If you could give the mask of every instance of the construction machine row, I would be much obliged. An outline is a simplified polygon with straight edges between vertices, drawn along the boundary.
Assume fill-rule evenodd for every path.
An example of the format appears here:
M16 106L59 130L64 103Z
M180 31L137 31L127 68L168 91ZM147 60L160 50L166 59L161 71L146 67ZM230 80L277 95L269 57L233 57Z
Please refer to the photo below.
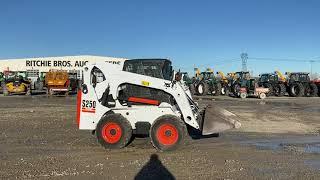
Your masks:
M20 94L26 95L46 93L48 95L67 95L70 93L76 93L78 89L79 89L81 85L81 81L77 77L76 73L69 72L62 70L55 70L53 69L48 72L41 72L36 75L30 76L28 72L24 71L11 71L7 70L3 72L0 72L0 84L1 82L0 92L6 96L11 95Z
M320 96L320 80L311 80L309 74L305 72L287 72L283 75L280 71L276 71L269 73L264 73L259 75L259 77L252 77L249 72L240 71L238 72L230 72L225 75L222 71L215 72L210 68L205 69L207 70L201 72L199 68L195 68L195 74L192 78L185 72L181 73L184 82L189 88L192 95L203 96L208 95L219 96L223 95L244 98L251 96L263 99L269 96L280 96L302 97L302 96L313 97ZM22 94L29 95L34 94L45 93L49 95L67 95L70 93L76 93L81 86L82 81L77 73L69 72L61 70L55 70L53 69L48 72L38 72L36 76L29 76L28 71L8 71L0 72L0 92L5 95Z
M190 89L193 94L198 96L211 95L216 96L225 95L243 98L250 96L257 97L263 99L269 96L276 96L280 97L283 96L300 97L304 96L309 97L315 97L320 96L320 80L311 80L309 74L305 72L286 72L284 76L280 71L275 71L271 73L264 73L259 75L259 77L252 77L249 72L242 71L229 73L225 76L223 72L219 71L215 74L213 70L209 68L205 71L201 72L198 68L195 68L195 76L191 78L188 77L186 73L184 73L184 80L187 85Z

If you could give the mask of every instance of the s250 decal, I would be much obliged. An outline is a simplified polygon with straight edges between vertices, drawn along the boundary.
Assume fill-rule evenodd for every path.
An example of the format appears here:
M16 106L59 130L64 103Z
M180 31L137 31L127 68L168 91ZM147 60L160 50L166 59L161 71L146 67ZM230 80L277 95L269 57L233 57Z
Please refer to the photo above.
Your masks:
M95 113L96 109L96 101L90 100L82 100L82 112L93 113Z

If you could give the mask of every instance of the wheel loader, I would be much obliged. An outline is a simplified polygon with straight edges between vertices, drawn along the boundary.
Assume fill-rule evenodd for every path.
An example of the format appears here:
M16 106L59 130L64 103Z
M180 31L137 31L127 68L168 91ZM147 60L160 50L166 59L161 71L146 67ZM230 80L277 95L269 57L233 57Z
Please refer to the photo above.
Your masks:
M285 78L280 71L276 71L273 73L268 73L260 74L259 77L258 85L261 87L267 88L269 89L269 93L266 95L270 96L273 95L278 96L280 97L285 95L286 91L286 80Z
M28 79L27 74L26 72L22 71L6 71L4 74L5 89L3 91L4 95L21 94L30 95L30 85L31 81Z
M68 71L60 70L56 70L52 69L48 72L46 73L45 78L45 84L47 88L47 94L50 95L57 95L55 94L64 95L68 95L69 87L69 76L67 72Z
M289 95L293 97L297 97L306 96L313 97L318 96L318 88L316 84L310 80L309 73L301 72L293 72L289 73L286 73L288 77L287 80L287 86Z
M135 59L117 63L110 63L100 62L84 67L82 89L78 92L77 99L77 122L80 130L89 130L96 134L98 142L104 147L108 149L122 148L128 145L136 135L148 135L154 147L161 151L167 151L176 149L184 144L188 138L188 129L192 129L198 132L202 135L208 135L221 132L234 128L238 128L241 126L237 116L232 113L213 104L208 105L204 110L200 110L196 102L194 102L182 85L181 80L181 74L172 70L171 61L166 59Z

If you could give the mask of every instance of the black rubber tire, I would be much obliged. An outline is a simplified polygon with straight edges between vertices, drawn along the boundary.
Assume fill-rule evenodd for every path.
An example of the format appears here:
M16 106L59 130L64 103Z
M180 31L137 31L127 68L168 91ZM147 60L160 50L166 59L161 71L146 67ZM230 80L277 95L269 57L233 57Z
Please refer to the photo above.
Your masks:
M161 116L154 121L150 129L149 135L152 143L155 148L160 151L168 151L175 150L186 144L186 137L188 133L187 130L185 123L182 120L175 116L171 115L165 115ZM169 124L175 127L178 133L178 138L174 145L165 145L159 142L158 138L157 137L157 132L161 125L163 125L164 124Z
M229 96L230 94L230 90L228 86L225 86L224 90L225 92L225 96Z
M189 88L191 95L195 95L196 91L195 89L195 85L194 84L190 84L189 87Z
M96 134L98 142L105 148L108 149L118 149L123 148L128 145L132 137L132 129L131 125L127 119L120 114L108 114L110 115L103 116L101 120L99 122L96 128ZM114 123L120 126L122 133L121 137L118 142L112 143L110 143L104 140L103 136L102 131L103 128L106 123Z
M216 85L215 83L215 94L213 95L217 96L220 96L222 91L222 87L221 83L217 83Z
M290 85L289 90L289 95L293 97L300 97L304 96L305 92L305 90L304 86L300 83L294 83Z
M25 94L26 96L30 96L31 95L31 91L30 86L25 86L26 91Z
M247 98L248 94L246 93L240 93L239 97L242 99L243 99Z
M287 88L286 88L285 84L281 84L283 83L279 84L280 89L280 93L277 95L280 97L285 95L286 91Z
M207 83L205 82L200 82L197 86L196 90L198 95L201 96L207 95L209 91L209 87ZM200 87L198 86L202 86L203 90L202 92L199 92L198 88Z
M38 88L38 90L43 90L44 84L41 80L38 85L39 85Z
M267 92L266 94L267 96L271 96L274 95L274 89L272 85L273 84L267 83L265 85L264 83L264 88L268 88L269 90L268 94Z
M3 94L4 92L6 87L5 86L5 82L3 81L1 81L0 84L2 92Z
M316 84L312 83L310 83L309 87L310 91L308 95L311 97L316 97L318 94L318 88Z
M235 97L239 97L240 95L240 91L239 93L241 86L239 83L237 83L232 86L232 92L233 90L232 94L233 93Z

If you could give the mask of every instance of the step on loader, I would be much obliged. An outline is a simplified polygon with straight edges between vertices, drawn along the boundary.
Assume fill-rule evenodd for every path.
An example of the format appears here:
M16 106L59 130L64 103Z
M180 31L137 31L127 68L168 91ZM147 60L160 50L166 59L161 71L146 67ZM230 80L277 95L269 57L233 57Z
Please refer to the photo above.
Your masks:
M188 135L188 129L191 128L203 135L208 135L222 132L229 129L238 128L241 126L237 116L227 110L217 107L213 104L209 105L202 111L182 86L181 79L181 75L172 70L171 61L164 59L136 59L115 63L101 62L84 67L82 89L78 92L77 103L77 122L80 130L90 130L95 132L99 143L106 148L110 149L126 147L136 135L149 135L152 143L155 148L161 151L174 150L184 144Z

